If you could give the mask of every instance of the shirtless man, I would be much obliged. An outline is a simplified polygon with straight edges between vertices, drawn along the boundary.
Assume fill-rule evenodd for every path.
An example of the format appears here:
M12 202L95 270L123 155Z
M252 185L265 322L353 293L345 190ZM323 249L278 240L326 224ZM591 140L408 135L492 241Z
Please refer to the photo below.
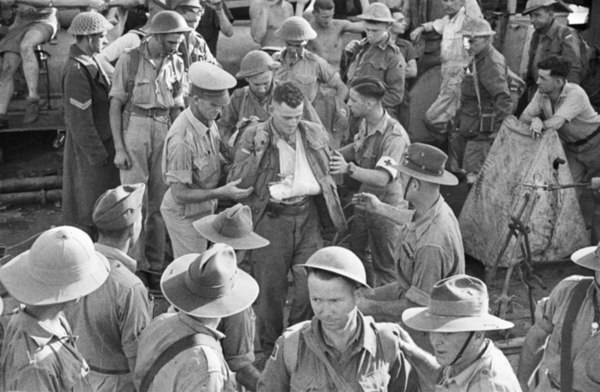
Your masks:
M333 19L335 8L333 0L314 0L312 13L305 13L305 17L310 23L312 27L318 34L316 38L307 44L307 49L317 54L323 58L338 71L344 45L342 41L342 36L346 33L362 33L365 25L361 22L351 22L347 20L337 19Z
M284 43L280 38L275 36L275 32L284 22L288 18L294 15L293 5L285 0L254 0L250 2L249 13L251 24L251 36L256 43L260 44L262 49L272 53L284 47ZM302 14L304 3L297 6L296 15L301 16Z

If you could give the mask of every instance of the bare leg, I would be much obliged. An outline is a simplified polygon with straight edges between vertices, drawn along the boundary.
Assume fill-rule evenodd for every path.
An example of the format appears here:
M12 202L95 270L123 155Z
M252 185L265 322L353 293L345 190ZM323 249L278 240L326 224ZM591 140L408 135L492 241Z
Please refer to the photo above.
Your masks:
M8 106L11 100L14 90L14 76L21 62L21 57L19 54L12 52L5 52L0 71L0 114L6 114L8 110Z
M34 51L37 45L41 44L47 40L48 36L41 31L34 29L27 32L24 36L20 44L21 55L23 62L23 70L28 88L28 98L31 100L35 100L39 99L38 87L39 73L39 64Z

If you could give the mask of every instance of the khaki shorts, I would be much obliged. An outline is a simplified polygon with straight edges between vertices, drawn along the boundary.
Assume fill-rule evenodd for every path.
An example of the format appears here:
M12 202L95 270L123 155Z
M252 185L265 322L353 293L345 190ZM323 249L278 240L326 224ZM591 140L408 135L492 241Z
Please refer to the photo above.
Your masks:
M44 36L44 43L50 41L56 33L58 25L56 18L49 18L48 20L38 21L27 21L17 18L9 30L8 34L0 40L0 53L9 52L20 53L21 51L20 44L26 33L32 30L37 30Z

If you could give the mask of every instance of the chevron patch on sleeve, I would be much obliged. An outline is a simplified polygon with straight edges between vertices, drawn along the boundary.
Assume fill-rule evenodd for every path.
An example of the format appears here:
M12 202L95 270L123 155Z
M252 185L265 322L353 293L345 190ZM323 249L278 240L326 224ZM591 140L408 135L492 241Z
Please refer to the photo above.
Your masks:
M82 103L71 97L70 99L69 97L69 103L74 106L81 110L85 110L89 108L91 106L92 102L91 98L87 101Z

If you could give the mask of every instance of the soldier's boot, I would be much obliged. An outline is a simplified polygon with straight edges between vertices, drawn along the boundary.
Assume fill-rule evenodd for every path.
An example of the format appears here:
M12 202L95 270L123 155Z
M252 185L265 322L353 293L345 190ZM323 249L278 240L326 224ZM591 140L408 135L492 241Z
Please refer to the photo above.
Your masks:
M33 99L27 98L27 102L25 110L25 114L23 120L23 124L28 124L36 122L39 118L39 98L35 98Z

